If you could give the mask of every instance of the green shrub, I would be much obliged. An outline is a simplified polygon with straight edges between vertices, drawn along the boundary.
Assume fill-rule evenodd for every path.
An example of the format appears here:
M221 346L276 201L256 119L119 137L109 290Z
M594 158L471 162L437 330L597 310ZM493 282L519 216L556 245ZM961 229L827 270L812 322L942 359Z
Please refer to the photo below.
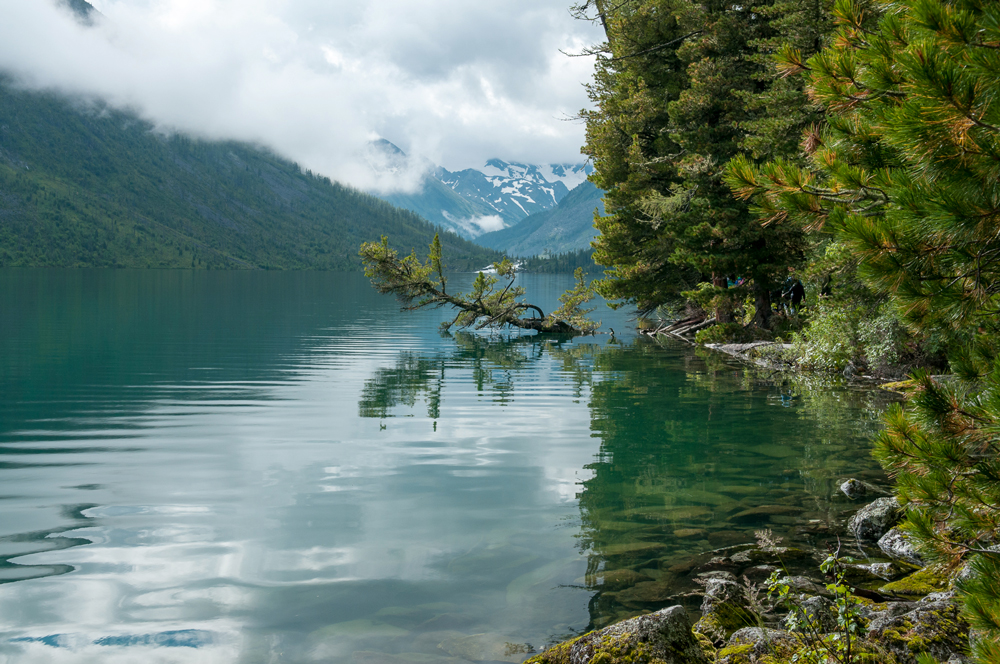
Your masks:
M876 371L897 364L901 359L901 352L907 340L907 333L894 310L887 302L874 306L863 306L842 301L820 300L813 309L808 324L803 332L791 336L801 365L808 368L826 371L842 371L850 364Z

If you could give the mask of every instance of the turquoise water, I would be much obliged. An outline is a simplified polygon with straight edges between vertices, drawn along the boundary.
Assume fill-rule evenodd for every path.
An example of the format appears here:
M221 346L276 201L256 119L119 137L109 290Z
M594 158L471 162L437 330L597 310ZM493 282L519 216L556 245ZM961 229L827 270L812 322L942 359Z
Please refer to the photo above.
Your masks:
M625 312L595 312L620 334L562 341L436 332L446 310L401 313L394 299L375 294L360 275L323 273L1 270L0 292L0 662L416 662L521 661L527 651L619 618L679 602L696 607L683 564L701 551L753 539L753 530L767 528L795 543L818 544L847 507L836 498L836 481L848 476L880 477L866 445L883 402L876 394L752 373L716 354L635 338ZM560 274L523 277L533 299L549 310L572 278Z

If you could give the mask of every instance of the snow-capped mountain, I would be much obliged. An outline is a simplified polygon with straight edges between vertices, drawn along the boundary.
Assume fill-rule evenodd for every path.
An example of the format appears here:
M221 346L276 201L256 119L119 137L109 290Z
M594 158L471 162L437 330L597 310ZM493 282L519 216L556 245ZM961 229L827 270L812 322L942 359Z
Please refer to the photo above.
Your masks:
M594 225L595 210L604 216L603 193L590 181L584 181L569 192L555 208L531 215L512 227L483 234L474 241L480 245L501 251L510 256L534 256L578 251L589 248L592 240L599 234Z
M511 226L527 216L555 207L570 190L586 179L590 166L583 164L572 165L562 164L540 166L507 162L492 158L482 169L468 169L454 173L441 169L435 176L454 191L467 199L481 200L506 222L503 227Z
M396 146L384 139L372 143L370 164L379 175L394 176L409 169L424 172L418 190L413 193L372 193L395 205L416 212L432 222L469 239L515 225L529 215L553 208L574 188L586 179L592 168L589 164L566 164L536 165L512 163L492 158L482 169L470 169L454 172L425 163L416 162Z

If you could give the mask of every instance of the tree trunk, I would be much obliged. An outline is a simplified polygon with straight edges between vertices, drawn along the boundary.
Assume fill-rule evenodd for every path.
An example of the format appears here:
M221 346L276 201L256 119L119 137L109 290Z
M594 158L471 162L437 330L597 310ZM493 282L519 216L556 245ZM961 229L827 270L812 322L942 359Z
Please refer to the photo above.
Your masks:
M770 322L772 317L770 284L761 279L754 279L753 284L753 290L755 309L755 315L750 325L762 329L770 329Z
M716 307L714 313L716 322L722 324L732 322L732 302L727 298L723 298ZM714 272L712 275L712 283L714 287L725 289L728 287L728 282L726 277L718 277Z

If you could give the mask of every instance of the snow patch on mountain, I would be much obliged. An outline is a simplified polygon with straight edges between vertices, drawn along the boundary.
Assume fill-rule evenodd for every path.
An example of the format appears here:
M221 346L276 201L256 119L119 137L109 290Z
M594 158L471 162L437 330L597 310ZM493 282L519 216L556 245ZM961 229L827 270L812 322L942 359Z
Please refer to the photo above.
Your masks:
M586 179L593 169L589 164L560 164L534 165L491 159L481 168L452 172L421 159L411 157L387 140L373 141L369 165L387 181L396 178L402 180L402 185L394 191L371 192L396 205L414 211L431 221L470 239L485 233L512 226L529 216L556 207L568 193Z

